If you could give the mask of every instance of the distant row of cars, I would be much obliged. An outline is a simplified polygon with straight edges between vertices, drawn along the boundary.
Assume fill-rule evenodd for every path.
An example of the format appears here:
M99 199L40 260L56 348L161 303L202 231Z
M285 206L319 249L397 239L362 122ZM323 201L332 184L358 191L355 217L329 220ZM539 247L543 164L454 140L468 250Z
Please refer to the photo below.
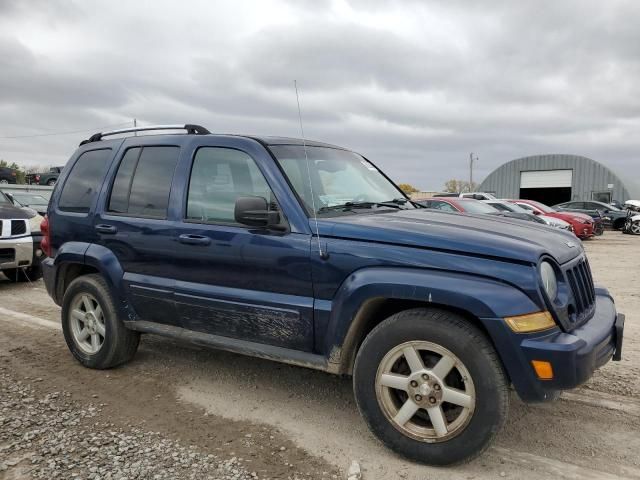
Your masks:
M627 216L626 212L609 205L598 202L570 202L550 207L534 200L520 199L497 199L493 195L485 193L467 193L465 194L443 194L437 195L430 199L419 201L420 204L428 208L454 212L491 215L512 218L544 224L573 232L577 237L584 239L603 234L606 225L616 229L623 228Z
M32 185L39 185L54 186L63 168L64 167L51 167L49 171L44 173L32 173L26 174L25 183ZM18 172L14 169L7 167L0 167L0 184L14 184L18 183Z

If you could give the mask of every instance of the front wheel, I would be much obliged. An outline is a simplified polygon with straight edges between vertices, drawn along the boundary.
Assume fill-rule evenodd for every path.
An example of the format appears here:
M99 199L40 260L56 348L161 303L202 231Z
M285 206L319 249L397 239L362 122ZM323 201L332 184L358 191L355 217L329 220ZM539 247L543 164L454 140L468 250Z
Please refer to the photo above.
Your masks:
M354 392L359 409L373 432L388 447L409 459L430 465L447 465L469 461L485 450L506 421L509 401L508 383L500 362L492 346L484 334L460 316L447 311L432 309L412 309L395 314L378 325L365 339L357 355L354 370Z
M2 272L8 280L15 283L30 282L38 280L42 277L42 271L40 265L33 265L29 267L16 268L8 269L3 270Z
M632 234L639 235L640 235L640 220L635 220L637 221L632 222L630 226L629 225L629 230Z

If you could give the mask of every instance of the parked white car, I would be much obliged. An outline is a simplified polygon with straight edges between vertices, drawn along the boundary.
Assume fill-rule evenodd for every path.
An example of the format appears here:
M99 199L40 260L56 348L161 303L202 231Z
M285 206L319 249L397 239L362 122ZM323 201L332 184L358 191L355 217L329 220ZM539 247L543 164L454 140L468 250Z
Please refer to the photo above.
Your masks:
M637 235L640 235L640 200L629 200L625 202L625 207L628 211L627 216L623 230L623 233L629 233Z

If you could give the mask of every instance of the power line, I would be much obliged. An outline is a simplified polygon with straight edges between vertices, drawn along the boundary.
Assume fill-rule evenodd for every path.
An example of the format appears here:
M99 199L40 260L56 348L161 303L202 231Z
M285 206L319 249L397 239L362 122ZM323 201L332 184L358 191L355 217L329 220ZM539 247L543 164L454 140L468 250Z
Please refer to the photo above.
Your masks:
M131 122L122 123L102 126L81 130L60 132L37 134L24 135L10 136L0 136L0 139L15 139L30 138L52 136L74 134L80 133L95 132L100 131L107 128L113 128L123 126L127 126L131 124Z

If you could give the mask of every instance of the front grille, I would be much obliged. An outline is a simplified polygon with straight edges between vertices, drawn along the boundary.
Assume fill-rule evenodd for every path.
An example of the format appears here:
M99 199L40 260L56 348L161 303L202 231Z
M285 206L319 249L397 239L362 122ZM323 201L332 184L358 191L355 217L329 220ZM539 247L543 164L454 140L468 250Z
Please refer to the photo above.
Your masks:
M593 281L589 264L584 256L574 265L565 271L571 290L573 298L573 312L570 312L570 319L575 323L580 323L592 314L595 306L596 296Z
M21 235L26 233L27 232L26 221L24 220L12 220L11 223L11 230L10 235L13 236Z
M15 259L15 250L11 248L2 248L4 249L0 249L0 264L5 263L13 262Z

